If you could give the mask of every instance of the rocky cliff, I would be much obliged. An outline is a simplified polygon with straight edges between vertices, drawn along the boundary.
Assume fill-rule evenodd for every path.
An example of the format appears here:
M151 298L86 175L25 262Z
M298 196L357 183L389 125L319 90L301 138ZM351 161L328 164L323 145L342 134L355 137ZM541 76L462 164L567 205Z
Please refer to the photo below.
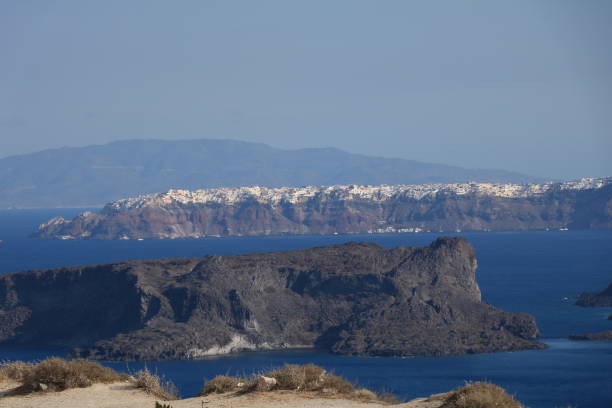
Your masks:
M612 307L612 282L607 288L600 292L595 293L591 292L586 292L581 294L576 301L576 305L586 307Z
M189 191L179 190L116 201L109 204L98 213L84 212L71 220L56 218L40 226L37 236L48 238L127 239L286 234L332 234L435 231L559 229L599 229L612 228L612 178L602 179L586 179L576 182L520 185L506 184L443 184L400 186L349 186L286 188L247 187Z
M538 334L534 319L526 314L507 313L483 302L475 278L476 260L473 248L462 238L440 238L426 248L402 247L387 250L371 243L356 243L277 253L147 261L129 261L104 265L21 272L0 276L0 344L62 346L77 347L76 354L92 358L117 360L186 359L245 350L281 349L291 347L315 347L335 353L380 356L437 355L507 351L542 347L534 339Z

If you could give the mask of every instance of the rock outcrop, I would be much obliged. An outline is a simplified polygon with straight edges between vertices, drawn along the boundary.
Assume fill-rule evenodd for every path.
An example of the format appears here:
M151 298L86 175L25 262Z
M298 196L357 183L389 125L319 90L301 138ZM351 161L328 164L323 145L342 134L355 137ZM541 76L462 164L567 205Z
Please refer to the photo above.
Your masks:
M569 336L570 339L574 340L578 340L601 341L612 341L612 330L607 330L609 331L604 331L600 332L584 334L573 334Z
M55 218L40 226L37 236L46 238L121 239L166 238L193 238L211 236L274 235L283 234L333 234L476 230L608 229L612 227L612 178L604 179L586 179L576 182L523 185L503 184L442 184L402 186L349 186L286 188L247 187L189 191L179 190L116 201L107 205L98 213L85 212L70 220Z
M148 261L129 261L104 265L21 272L0 276L0 344L62 346L79 348L74 353L88 358L118 360L187 359L238 351L314 347L336 353L377 356L405 356L495 352L544 347L533 339L539 335L534 319L526 314L507 313L481 301L480 290L475 279L476 260L473 248L462 238L440 238L426 248L402 247L387 250L371 243L355 243L276 253Z
M591 292L587 292L580 294L576 302L576 305L586 307L612 307L612 282L607 288L600 292L595 293Z

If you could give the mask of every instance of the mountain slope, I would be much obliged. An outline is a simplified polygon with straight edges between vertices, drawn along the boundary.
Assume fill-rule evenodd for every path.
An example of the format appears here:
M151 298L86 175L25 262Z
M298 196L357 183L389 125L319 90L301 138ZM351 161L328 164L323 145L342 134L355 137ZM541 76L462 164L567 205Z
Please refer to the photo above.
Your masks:
M508 182L519 183L540 181L533 177L511 172L496 170L478 170L400 159L380 158L354 154L335 149L317 149L283 150L260 144L228 140L202 140L176 141L146 140L121 141L104 145L47 150L37 153L0 159L0 208L25 207L96 206L124 197L175 189L191 189L258 185L270 187L290 186L351 184L411 184L478 181L483 182Z

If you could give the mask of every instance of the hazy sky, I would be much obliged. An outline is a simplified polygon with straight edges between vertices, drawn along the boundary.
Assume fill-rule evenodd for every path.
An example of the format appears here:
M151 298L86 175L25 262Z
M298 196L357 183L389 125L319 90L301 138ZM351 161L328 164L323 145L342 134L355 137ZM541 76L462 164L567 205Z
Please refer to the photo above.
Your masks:
M479 167L501 168L556 178L612 175L612 0L415 1L401 0L156 1L10 0L0 2L0 157L52 147L96 144L127 138L230 138L261 142L284 148L335 146L353 152Z

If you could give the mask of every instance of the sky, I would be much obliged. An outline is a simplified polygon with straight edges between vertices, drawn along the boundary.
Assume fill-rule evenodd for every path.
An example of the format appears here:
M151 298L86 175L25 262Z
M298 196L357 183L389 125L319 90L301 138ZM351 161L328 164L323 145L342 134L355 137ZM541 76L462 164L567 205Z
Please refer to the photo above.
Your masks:
M558 179L612 175L612 2L607 0L572 1L558 0L467 1L345 0L272 1L192 0L119 0L91 1L17 0L0 2L0 157L59 147L108 143L115 140L143 138L169 139L226 138L265 143L279 148L335 147L352 152L387 157L396 157L476 168L498 168Z

